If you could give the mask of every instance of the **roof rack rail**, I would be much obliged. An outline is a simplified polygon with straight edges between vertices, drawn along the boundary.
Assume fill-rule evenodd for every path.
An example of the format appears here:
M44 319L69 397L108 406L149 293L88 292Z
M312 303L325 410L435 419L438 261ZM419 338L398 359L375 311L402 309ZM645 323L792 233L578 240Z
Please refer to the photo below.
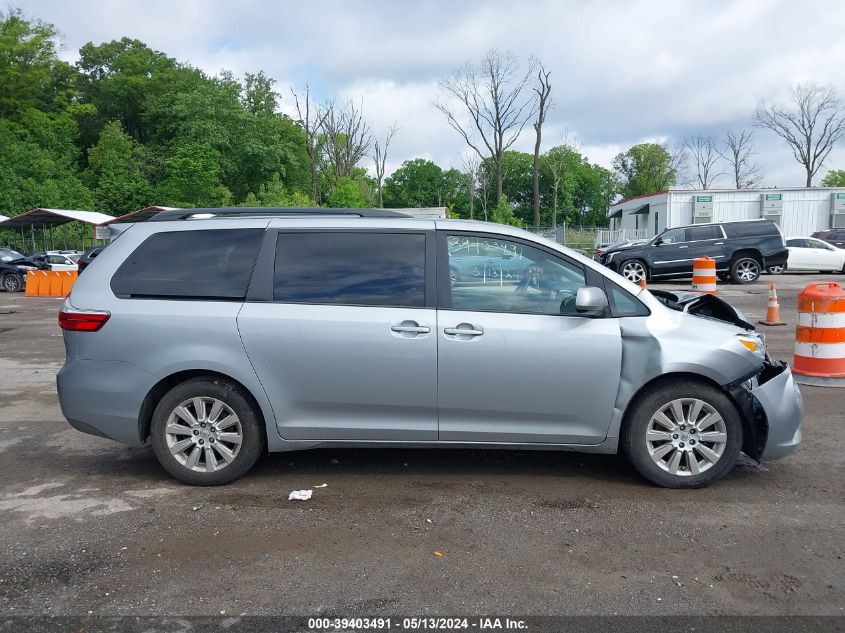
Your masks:
M381 209L324 208L270 207L235 207L230 208L173 209L161 211L147 220L149 222L175 221L180 220L199 219L218 217L257 216L288 216L292 215L307 216L343 216L383 218L411 218L412 216L396 211Z

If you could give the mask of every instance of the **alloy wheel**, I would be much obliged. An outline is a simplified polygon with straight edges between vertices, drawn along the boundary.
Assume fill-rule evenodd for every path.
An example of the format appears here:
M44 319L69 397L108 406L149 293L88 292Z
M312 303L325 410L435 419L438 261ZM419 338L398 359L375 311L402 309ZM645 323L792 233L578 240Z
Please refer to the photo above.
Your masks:
M634 261L629 261L624 264L622 268L622 275L628 280L636 283L646 278L646 272L644 267L640 262Z
M771 266L768 268L768 272L772 274L781 274L785 270L785 266Z
M211 397L194 397L179 404L171 413L167 421L165 432L166 443L173 457L186 468L193 471L209 473L221 470L233 462L237 456L244 439L242 426L238 417L232 409L222 401Z
M759 266L754 260L743 260L738 263L736 274L741 281L748 282L756 280L759 275Z
M3 279L3 286L6 291L11 292L16 292L20 291L21 287L21 281L16 275L12 274L7 274Z
M648 453L654 463L663 470L673 475L686 477L698 475L712 468L721 459L727 444L727 430L724 420L715 408L702 400L694 398L675 399L664 405L653 414L647 427L645 440Z

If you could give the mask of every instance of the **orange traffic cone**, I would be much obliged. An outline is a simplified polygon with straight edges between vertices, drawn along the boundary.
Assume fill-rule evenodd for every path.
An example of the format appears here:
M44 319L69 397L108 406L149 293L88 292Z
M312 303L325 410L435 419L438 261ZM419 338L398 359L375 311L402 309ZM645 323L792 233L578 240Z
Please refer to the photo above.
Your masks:
M647 285L645 277L642 277L638 282L640 287L643 288L647 288Z
M779 311L779 307L776 290L776 286L773 281L770 285L767 311L766 318L758 322L758 323L770 326L777 326L786 325L786 323L780 320Z

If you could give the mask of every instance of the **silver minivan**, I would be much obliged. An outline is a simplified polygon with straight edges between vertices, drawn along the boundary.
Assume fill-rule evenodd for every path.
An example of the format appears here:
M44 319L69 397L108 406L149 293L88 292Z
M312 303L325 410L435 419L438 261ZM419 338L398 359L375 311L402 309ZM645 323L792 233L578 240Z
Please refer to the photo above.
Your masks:
M325 447L445 447L545 449L624 454L645 478L664 487L700 487L718 480L733 467L741 451L756 460L783 458L799 444L803 400L787 366L768 357L763 338L737 309L709 294L645 290L574 251L516 228L484 222L416 219L385 210L315 209L206 209L164 211L149 221L131 225L92 262L74 286L59 315L67 358L57 377L62 412L75 429L132 445L150 444L161 465L176 478L194 485L220 485L242 477L262 453Z

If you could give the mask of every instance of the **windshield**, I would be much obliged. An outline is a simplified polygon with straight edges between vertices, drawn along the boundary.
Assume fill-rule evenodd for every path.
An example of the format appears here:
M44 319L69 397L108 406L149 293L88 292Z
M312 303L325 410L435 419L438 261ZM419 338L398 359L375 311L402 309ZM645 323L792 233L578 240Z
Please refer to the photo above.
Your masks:
M4 262L8 262L23 258L23 255L13 250L9 249L2 249L0 252L0 261Z

